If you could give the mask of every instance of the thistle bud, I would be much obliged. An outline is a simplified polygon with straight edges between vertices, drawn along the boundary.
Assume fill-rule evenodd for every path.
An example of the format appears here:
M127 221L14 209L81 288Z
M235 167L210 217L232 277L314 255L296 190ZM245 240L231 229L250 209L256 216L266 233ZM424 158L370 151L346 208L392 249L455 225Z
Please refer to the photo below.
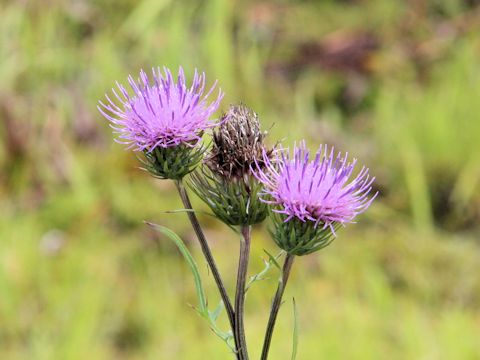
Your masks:
M332 228L327 228L315 226L315 223L310 221L302 221L295 217L287 220L287 216L272 211L271 216L273 227L270 231L271 237L280 248L290 254L300 256L309 254L319 250L329 245L335 238ZM333 230L338 230L339 224L334 224Z
M232 105L223 117L218 130L213 132L213 143L211 151L206 157L202 169L192 174L191 181L192 188L203 201L207 203L217 217L224 222L230 225L250 225L263 221L267 215L267 205L260 201L259 194L262 188L261 184L253 175L252 170L262 168L264 164L264 155L268 158L273 151L265 149L263 141L267 133L261 131L257 114L244 105Z
M199 146L191 147L187 145L179 145L177 146L164 148L162 147L157 147L152 151L144 151L145 160L141 160L145 169L153 176L157 178L179 180L194 170L201 161L205 151L205 147Z

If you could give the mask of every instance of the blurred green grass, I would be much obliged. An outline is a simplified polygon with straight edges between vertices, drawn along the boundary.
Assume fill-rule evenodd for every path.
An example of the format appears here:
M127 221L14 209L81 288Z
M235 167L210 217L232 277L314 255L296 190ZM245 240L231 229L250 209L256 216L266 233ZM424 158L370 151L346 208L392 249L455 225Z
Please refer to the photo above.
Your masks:
M215 0L196 1L104 0L95 2L53 0L0 2L0 138L0 240L0 358L5 359L151 359L229 359L228 351L187 304L195 303L192 277L173 245L144 227L143 219L169 226L182 236L200 260L199 250L183 214L163 214L181 206L170 183L155 181L138 169L136 157L112 142L109 127L96 111L96 103L116 80L123 82L128 74L155 65L204 69L212 81L217 77L227 96L224 105L241 100L257 110L272 142L281 137L287 145L306 137L311 144L327 142L356 155L377 174L381 197L357 225L345 229L335 243L321 253L303 258L295 265L272 348L272 359L289 358L293 322L291 297L295 297L300 313L299 359L362 359L385 358L480 359L480 317L479 242L480 196L479 45L480 10L471 2L456 0L407 3L394 1L274 1L266 2ZM247 298L247 328L252 357L257 358L276 275L253 288ZM237 242L230 230L205 216L200 218L207 228L217 258L229 284L234 282ZM251 274L262 267L263 248L276 252L263 227L255 231ZM211 305L219 300L205 265L202 269Z

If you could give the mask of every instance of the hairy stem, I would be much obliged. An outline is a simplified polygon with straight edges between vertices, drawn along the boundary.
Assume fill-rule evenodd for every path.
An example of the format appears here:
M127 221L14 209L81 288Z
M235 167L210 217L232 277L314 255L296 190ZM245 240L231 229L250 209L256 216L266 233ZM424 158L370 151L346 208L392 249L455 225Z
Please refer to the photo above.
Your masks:
M247 272L250 252L251 232L251 226L247 225L241 226L242 237L240 241L240 250L235 298L235 330L234 330L236 341L238 346L239 358L243 360L248 360L248 353L245 335L244 320L244 313L245 291Z
M225 287L206 239L195 213L190 211L187 214L193 228L199 241L203 253L208 265L210 268L219 291L226 310L232 331L235 332L235 314L229 297ZM175 182L176 186L185 208L189 210L192 210L192 206L189 197L182 180L176 180ZM236 338L234 336L237 352L237 359L242 359L239 355L239 345Z
M264 342L262 351L261 360L267 360L271 341L277 317L281 304L284 291L286 287L290 273L292 265L293 265L294 255L287 254L283 267L282 276L279 282L277 290L272 303L272 306L268 323L266 330Z

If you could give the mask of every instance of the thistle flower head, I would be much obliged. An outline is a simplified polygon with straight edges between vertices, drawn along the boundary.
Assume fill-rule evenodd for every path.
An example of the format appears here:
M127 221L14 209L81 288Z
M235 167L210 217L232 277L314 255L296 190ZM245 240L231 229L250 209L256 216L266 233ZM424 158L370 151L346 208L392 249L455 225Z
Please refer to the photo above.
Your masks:
M212 172L226 179L241 179L247 176L251 175L251 169L257 165L263 166L263 151L266 151L267 156L271 155L272 150L265 150L263 142L267 132L260 131L260 125L257 114L251 109L244 105L231 105L229 109L223 116L221 123L217 131L213 132L213 146L205 162Z
M220 89L215 100L209 104L207 100L214 90L216 83L205 94L205 73L200 74L195 70L191 86L187 87L183 70L180 66L176 82L169 69L163 67L163 74L159 68L152 70L152 81L142 69L140 77L136 82L132 76L128 76L128 82L133 92L133 96L129 94L125 87L117 82L117 89L112 89L113 97L106 95L106 102L101 102L97 109L110 121L111 126L118 135L117 142L125 144L136 151L153 151L156 147L167 148L183 145L193 147L200 139L203 131L216 125L210 118L217 109L222 98L223 94Z
M232 105L224 116L218 130L214 131L212 149L206 157L204 167L192 174L191 179L192 188L202 200L206 202L218 218L229 225L242 225L259 223L265 219L268 213L268 205L260 201L258 194L262 188L262 184L252 175L252 169L264 167L264 157L268 158L273 150L267 150L263 143L266 133L261 131L258 116L254 111L243 105Z
M364 167L352 178L353 171L358 160L348 161L348 154L335 153L333 147L321 146L312 159L303 141L299 146L295 146L292 155L286 150L276 151L273 161L268 156L264 156L265 168L254 173L264 186L262 201L272 205L275 216L278 243L289 251L295 251L302 255L327 245L335 235L335 229L344 224L353 222L356 216L368 208L377 194L371 195L374 178L369 175L369 170Z

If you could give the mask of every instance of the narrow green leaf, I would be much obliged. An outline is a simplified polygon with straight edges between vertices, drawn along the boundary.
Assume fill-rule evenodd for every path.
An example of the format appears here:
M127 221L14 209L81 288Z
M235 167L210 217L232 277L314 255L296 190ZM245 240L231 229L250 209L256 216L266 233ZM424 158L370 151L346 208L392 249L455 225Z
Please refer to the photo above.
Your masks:
M221 300L217 306L214 311L209 311L210 320L213 322L215 322L218 318L218 317L221 313L224 308L223 300L222 302Z
M276 260L280 258L284 253L284 251L281 251L274 257L264 250L264 251L268 254L269 258L268 260L264 260L264 265L265 263L264 269L258 273L250 277L245 289L246 293L255 282L260 281L266 279L266 276L270 270L272 266L273 265L277 267L278 267L278 264Z
M277 259L284 253L283 251L281 252L276 256L271 255L268 251L264 249L264 251L267 255L269 258L269 262L271 262L278 270L282 271L282 269L280 265L278 264Z
M216 323L216 321L224 306L222 301L213 312L209 312L205 292L204 292L198 267L194 259L180 237L171 230L163 226L148 222L144 222L149 226L162 233L172 240L176 245L186 260L191 270L194 277L196 291L199 301L199 307L196 309L200 316L208 322L212 331L220 338L224 341L229 348L234 352L234 346L232 343L233 336L231 332L225 332L219 329Z
M196 291L198 297L199 303L199 307L198 311L203 314L206 314L208 311L206 298L197 264L189 251L179 236L171 230L163 226L155 224L148 222L145 223L165 235L174 242L185 259L192 272L194 279Z
M192 213L200 214L216 218L217 217L213 214L206 211L190 209L175 209L177 210L172 210L160 211L160 213L167 214L187 213L191 212Z

